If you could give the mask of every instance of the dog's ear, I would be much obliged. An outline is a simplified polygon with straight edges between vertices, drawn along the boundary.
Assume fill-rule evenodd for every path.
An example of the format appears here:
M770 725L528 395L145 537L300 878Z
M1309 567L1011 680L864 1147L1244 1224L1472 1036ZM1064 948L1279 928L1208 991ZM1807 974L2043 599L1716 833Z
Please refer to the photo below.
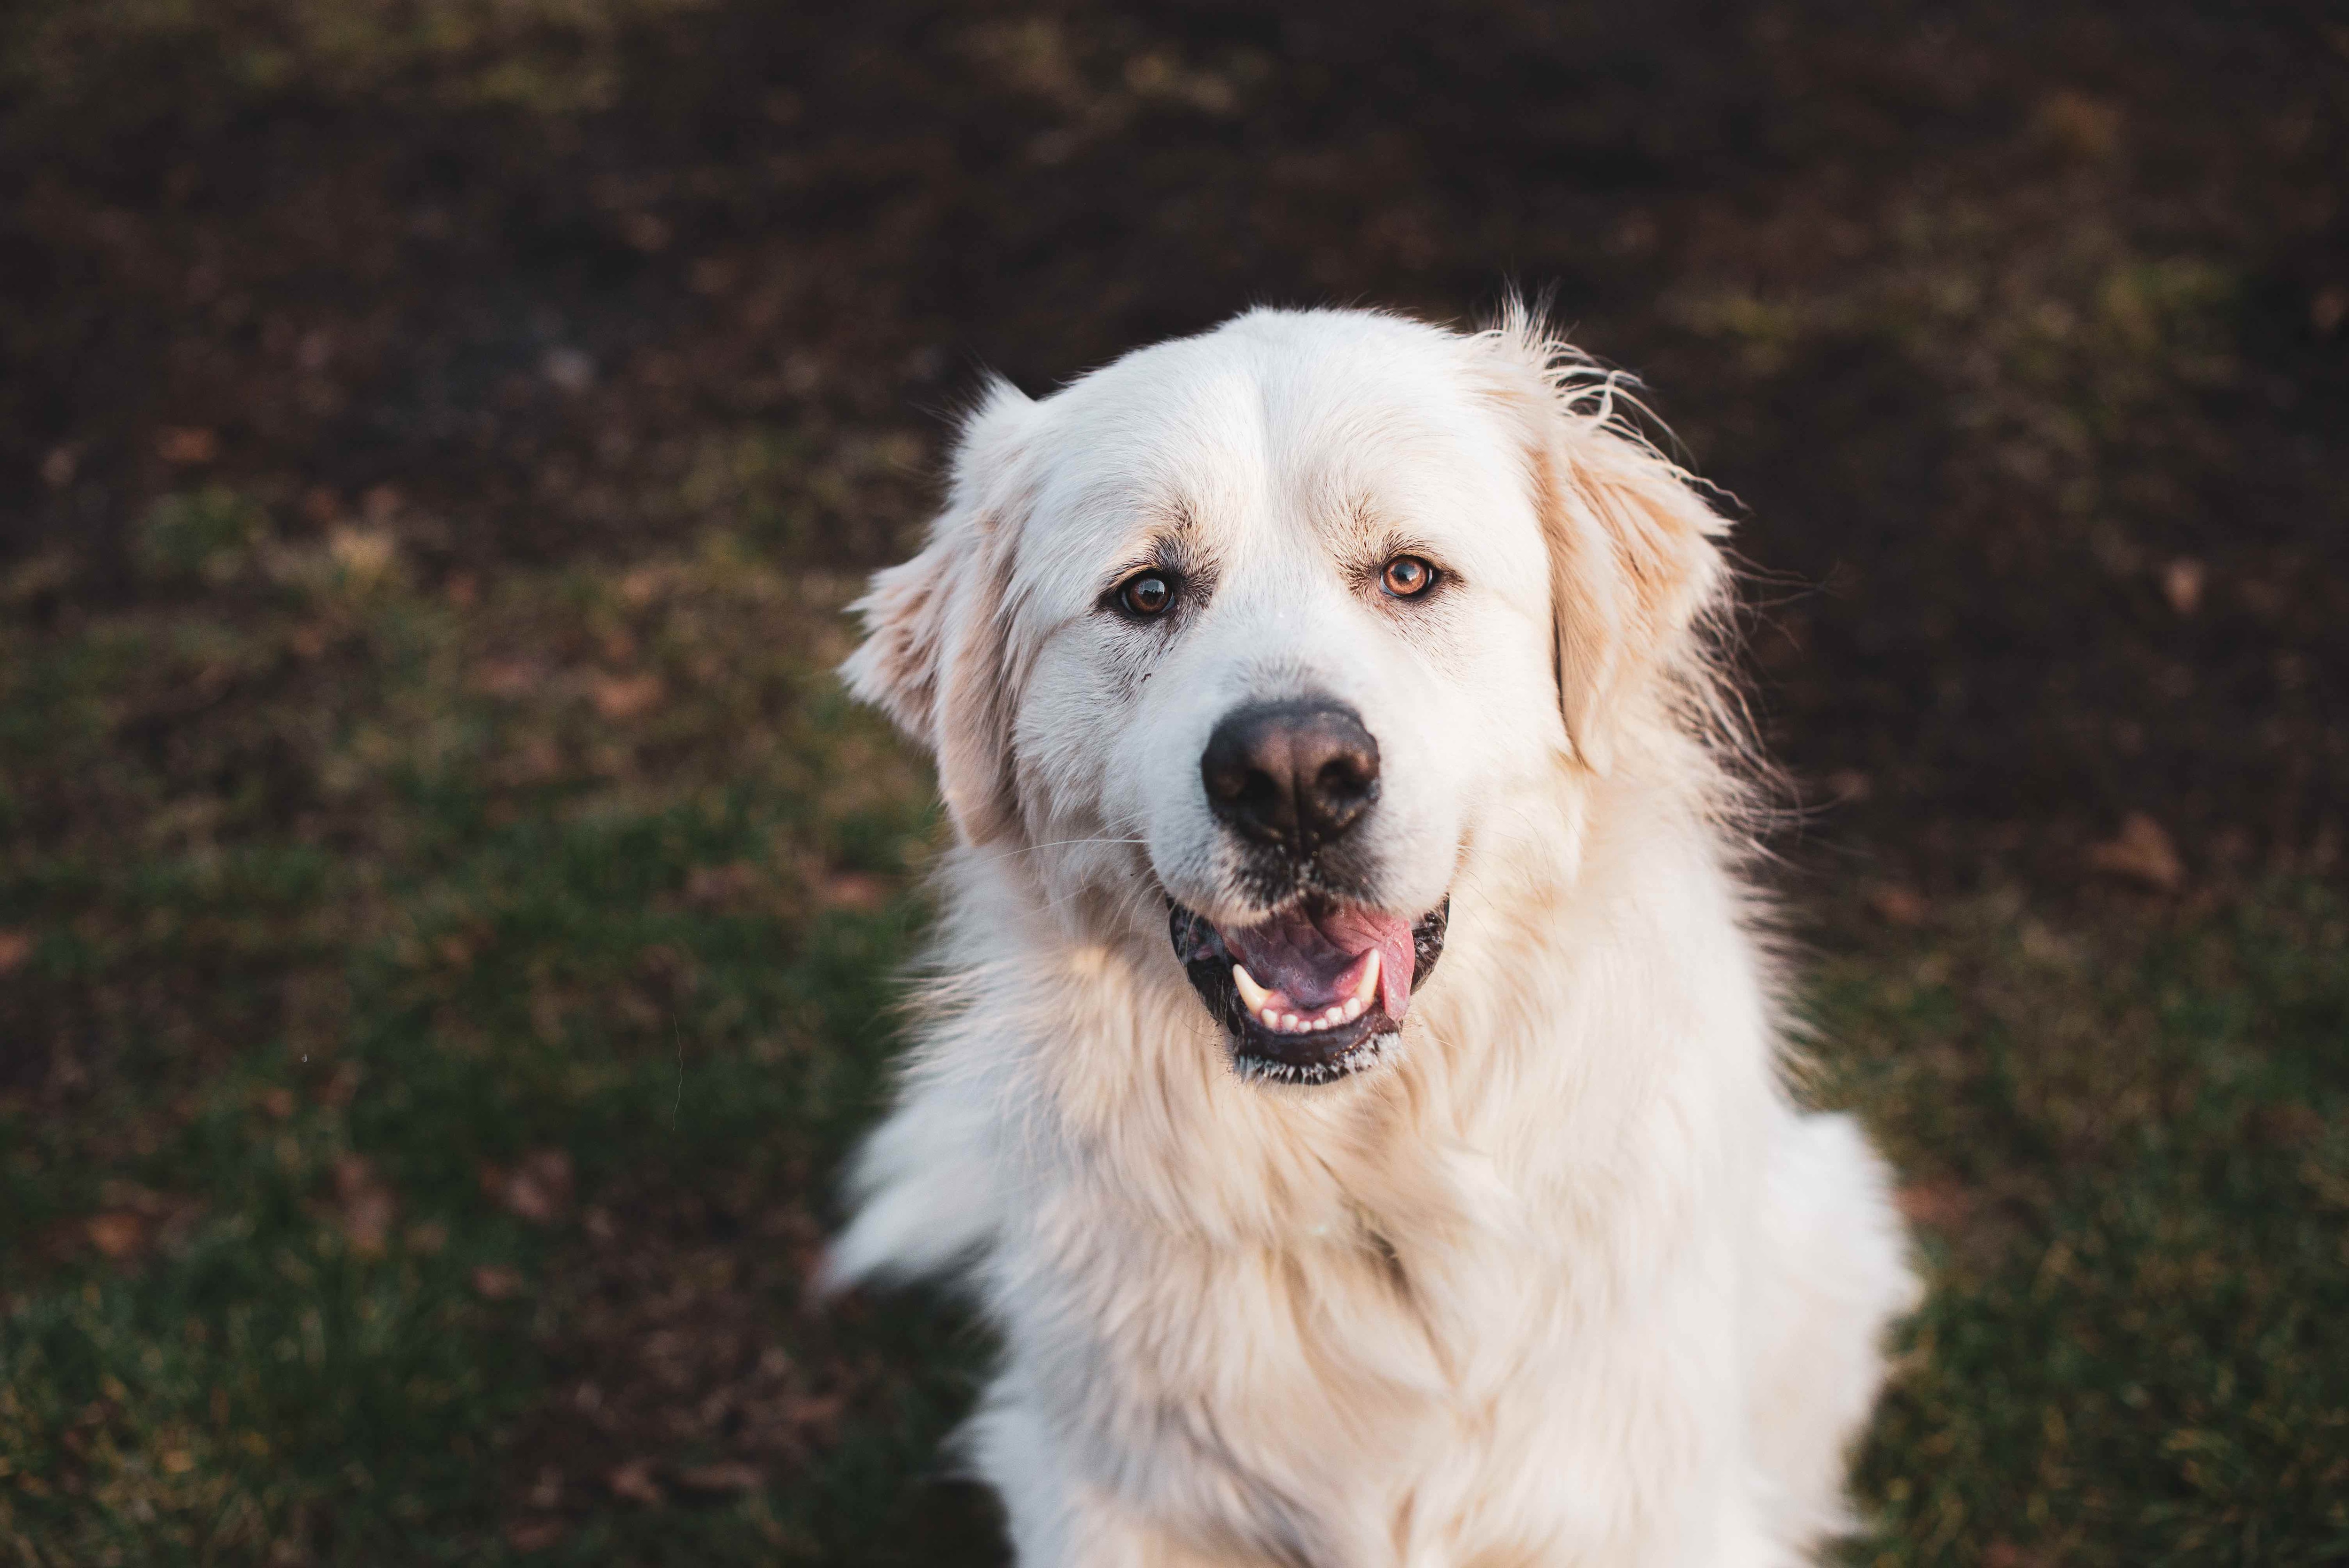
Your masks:
M1033 404L1009 382L992 381L957 438L947 506L931 525L925 548L910 561L874 573L868 593L851 607L864 621L865 638L840 668L851 693L879 708L936 760L942 797L961 840L982 844L1014 833L1019 822L1009 738L1013 706L1004 606L1028 494L1021 438Z
M1528 477L1551 561L1556 673L1566 730L1579 761L1597 773L1608 772L1627 729L1696 684L1703 655L1696 623L1724 592L1726 570L1717 542L1728 525L1703 500L1691 476L1659 452L1629 421L1635 412L1621 380L1547 335L1537 315L1514 304L1499 325L1479 341L1495 353L1499 394L1524 430Z

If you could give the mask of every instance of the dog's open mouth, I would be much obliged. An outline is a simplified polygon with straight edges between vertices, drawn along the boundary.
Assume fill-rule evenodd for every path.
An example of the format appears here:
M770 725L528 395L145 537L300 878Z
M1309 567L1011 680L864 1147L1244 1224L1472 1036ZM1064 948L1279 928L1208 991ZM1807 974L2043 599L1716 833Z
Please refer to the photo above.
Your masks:
M1377 911L1323 900L1309 900L1253 926L1221 928L1170 900L1170 935L1189 978L1229 1037L1236 1063L1245 1074L1317 1085L1367 1068L1392 1046L1410 999L1442 954L1448 920L1448 900L1415 923Z

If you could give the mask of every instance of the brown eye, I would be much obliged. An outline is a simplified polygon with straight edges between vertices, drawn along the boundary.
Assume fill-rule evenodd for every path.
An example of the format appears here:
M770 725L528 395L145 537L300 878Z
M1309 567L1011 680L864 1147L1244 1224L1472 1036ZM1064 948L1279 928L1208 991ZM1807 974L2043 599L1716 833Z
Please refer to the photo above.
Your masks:
M1173 584L1165 575L1156 573L1145 573L1130 580L1122 586L1118 595L1120 603L1128 613L1138 617L1147 618L1158 616L1172 603L1174 594Z
M1400 555L1386 562L1381 585L1390 596L1405 599L1417 597L1426 593L1436 580L1436 571L1429 562L1416 556Z

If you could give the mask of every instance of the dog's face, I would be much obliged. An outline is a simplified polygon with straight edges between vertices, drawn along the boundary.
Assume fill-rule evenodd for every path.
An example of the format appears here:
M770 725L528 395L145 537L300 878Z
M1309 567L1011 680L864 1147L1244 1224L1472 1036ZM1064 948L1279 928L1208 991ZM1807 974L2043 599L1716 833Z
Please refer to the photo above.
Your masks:
M1354 313L1256 313L1213 334L1139 351L1038 403L1000 386L967 428L950 503L920 558L880 576L864 608L872 632L845 673L936 753L949 809L965 841L1021 855L1057 896L1143 885L1166 911L1172 947L1246 1072L1290 1081L1325 1082L1379 1061L1444 944L1449 892L1490 816L1525 784L1605 766L1624 713L1639 707L1717 572L1711 515L1662 461L1563 395L1548 373L1549 347L1520 327L1471 338L1397 318Z

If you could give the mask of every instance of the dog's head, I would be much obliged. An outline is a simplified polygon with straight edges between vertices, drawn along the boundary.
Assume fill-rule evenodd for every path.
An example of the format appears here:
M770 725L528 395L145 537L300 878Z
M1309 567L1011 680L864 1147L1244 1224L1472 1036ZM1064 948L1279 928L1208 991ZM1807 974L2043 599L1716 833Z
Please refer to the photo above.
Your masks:
M964 427L947 506L916 559L880 573L861 608L869 634L843 673L933 754L957 834L966 844L1018 857L1059 894L1139 892L1166 913L1174 948L1245 1071L1290 1081L1325 1082L1378 1061L1443 948L1450 890L1491 820L1530 789L1574 789L1677 730L1672 706L1701 658L1692 624L1720 590L1719 520L1678 471L1617 418L1615 387L1515 310L1496 329L1472 336L1378 313L1257 311L1209 334L1137 351L1040 401L997 383Z

